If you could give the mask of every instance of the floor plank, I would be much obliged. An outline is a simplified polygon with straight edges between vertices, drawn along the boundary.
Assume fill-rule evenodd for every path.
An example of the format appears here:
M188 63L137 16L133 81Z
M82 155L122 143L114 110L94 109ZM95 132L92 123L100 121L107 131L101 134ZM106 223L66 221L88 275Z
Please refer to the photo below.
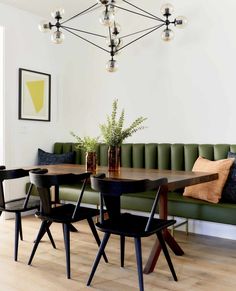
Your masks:
M1 285L0 290L13 291L27 291L76 290L127 291L138 290L138 283L133 240L127 239L125 269L119 268L119 241L116 237L112 237L108 244L106 252L109 260L109 264L101 262L90 287L85 287L97 249L97 247L85 221L76 225L80 232L71 234L71 280L66 279L65 256L61 225L53 224L51 230L57 246L56 251L52 247L46 236L40 245L31 266L26 265L28 260L40 221L32 216L23 218L23 225L24 241L19 244L19 261L14 263L13 256L14 232L14 220L0 221L0 277ZM185 252L184 256L178 257L171 253L172 258L179 281L174 282L162 253L154 272L148 275L144 275L145 289L149 291L156 290L189 290L193 291L198 290L204 291L214 290L225 291L236 290L236 241L190 234L187 238L183 232L176 232L176 238ZM143 261L148 256L154 237L143 239Z

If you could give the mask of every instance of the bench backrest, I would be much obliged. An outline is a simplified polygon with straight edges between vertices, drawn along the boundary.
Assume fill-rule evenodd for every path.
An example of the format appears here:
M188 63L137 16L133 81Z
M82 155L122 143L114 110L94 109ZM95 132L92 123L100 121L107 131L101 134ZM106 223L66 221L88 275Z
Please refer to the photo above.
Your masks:
M217 160L227 158L228 151L236 152L236 144L184 144L154 143L143 144L143 143L126 144L122 144L121 149L121 167L146 168L170 169L175 170L191 170L196 159L201 156L211 160ZM76 143L68 143L56 142L54 145L54 153L60 154L72 151L76 151L75 158L75 163L80 164L85 164L85 153L81 150L75 150ZM108 157L107 153L108 147L106 144L99 144L97 148L98 165L107 166Z

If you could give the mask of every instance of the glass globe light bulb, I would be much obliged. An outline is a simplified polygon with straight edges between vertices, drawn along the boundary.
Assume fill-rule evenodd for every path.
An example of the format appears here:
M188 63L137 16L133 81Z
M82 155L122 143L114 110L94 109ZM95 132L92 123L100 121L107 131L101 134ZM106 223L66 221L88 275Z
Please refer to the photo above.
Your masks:
M54 11L52 12L51 13L52 18L58 19L56 18L63 18L61 17L65 14L65 10L63 8L59 8Z
M172 4L168 4L170 3L166 4L165 4L161 6L161 11L162 15L166 16L167 14L168 16L171 15L174 11L174 6L173 8Z
M109 2L109 0L98 0L96 1L100 4L107 5Z
M58 31L56 31L51 35L51 39L53 43L57 44L61 44L64 40L65 37L63 33L62 32L57 30Z
M112 35L110 39L109 35L106 39L106 42L108 46L115 46L119 45L119 38L118 38L114 35Z
M162 32L161 38L162 36L162 40L167 42L172 40L174 37L174 32L171 30L167 28Z
M111 26L114 21L114 14L109 11L104 11L101 16L100 19L100 23L106 26Z
M120 52L118 45L117 47L115 47L114 51L114 55L117 56L121 54L121 50Z
M114 54L114 55L118 56L116 55L120 55L120 50L119 52L118 47L115 47Z
M118 38L119 42L117 46L120 48L123 44L123 40L124 39Z
M51 26L49 22L43 20L43 21L40 22L38 26L39 30L44 33L49 31L51 28Z
M115 6L114 7L115 3L113 1L109 6L109 10L112 14L116 14L117 10Z
M123 39L118 38L119 42L117 46L116 44L114 51L115 55L119 55L120 54L120 50L118 50L122 47L123 43Z
M177 17L176 17L175 21L175 25L177 28L181 28L181 29L186 27L188 22L187 18L183 16L179 16Z
M117 61L112 59L111 60L110 59L106 65L106 68L108 72L116 72L118 69Z

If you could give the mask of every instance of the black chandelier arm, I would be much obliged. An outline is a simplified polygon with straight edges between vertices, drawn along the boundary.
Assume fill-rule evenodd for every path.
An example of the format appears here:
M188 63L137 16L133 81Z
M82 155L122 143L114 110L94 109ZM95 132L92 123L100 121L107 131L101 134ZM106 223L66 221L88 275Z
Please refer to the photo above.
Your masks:
M120 39L123 39L137 34L147 31L154 29L158 27L158 29L160 25L156 25L154 26L153 26L149 28L144 29L130 34L125 35L120 37Z
M91 32L78 29L66 26L61 25L61 28L68 29L70 30L79 32L95 36L103 38L106 38L106 36Z
M73 19L82 15L82 14L86 14L85 13L90 11L90 10L98 5L98 3L96 3L86 9L73 16L66 20L61 23L62 24L63 24Z
M164 21L162 19L155 15L151 13L150 13L143 9L133 4L128 1L124 0L122 0L122 1L131 6L147 14L148 15L149 15L160 21Z
M111 28L109 25L108 29L109 33L110 45L109 45L111 49L110 53L111 57L112 61L113 60L114 54L114 44L112 42L112 37Z
M89 43L94 46L110 54L110 51L107 50L100 46L85 38L64 27L62 27L63 29L77 37L83 40L88 43Z
M138 12L136 12L132 10L122 7L112 4L113 7L129 12L140 16L148 18L154 20L162 22L166 22L165 21L161 19L157 19L156 17L152 17Z
M137 38L130 42L125 45L117 50L117 52L120 51L126 47L137 41L153 32L158 29L165 25L165 23L161 24L156 27L150 31Z

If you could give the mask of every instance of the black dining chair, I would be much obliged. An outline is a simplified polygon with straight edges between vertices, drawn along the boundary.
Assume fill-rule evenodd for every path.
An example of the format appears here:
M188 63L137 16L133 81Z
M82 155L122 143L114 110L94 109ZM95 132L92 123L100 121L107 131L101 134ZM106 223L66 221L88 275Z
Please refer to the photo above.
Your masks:
M39 193L41 201L41 208L39 212L36 212L36 216L42 220L41 226L38 233L28 264L29 265L31 264L39 243L47 230L49 229L52 223L61 223L63 228L64 242L65 246L67 278L70 279L71 275L70 266L70 232L71 224L86 219L98 246L100 246L100 239L94 224L93 218L99 215L99 210L81 206L81 203L86 184L91 174L88 172L80 174L47 174L47 169L40 170L30 172L30 182L35 185ZM82 187L78 194L78 199L76 205L69 203L57 206L53 205L51 200L50 189L52 187L56 187L57 189L62 185L79 184L77 183L83 182ZM104 261L108 262L106 255L103 253Z
M91 188L100 193L100 201L101 205L100 212L100 221L96 225L99 230L105 233L92 268L87 284L88 287L92 280L100 260L111 234L120 236L121 257L121 267L124 267L125 247L125 237L134 237L136 256L140 290L144 291L142 261L141 238L150 236L154 234L157 236L173 277L176 282L177 278L162 232L162 231L176 222L175 220L170 220L158 219L154 217L158 203L160 191L167 191L167 178L162 178L154 181L146 180L132 181L134 180L122 180L107 178L106 179L105 175L98 177L95 176L91 177ZM132 193L145 192L147 191L155 191L156 193L151 210L148 217L126 213L121 213L120 208L120 195L127 193ZM105 202L106 209L108 214L108 219L104 219L103 202Z
M39 209L40 203L39 197L31 196L32 183L29 188L26 196L11 200L7 200L5 196L4 185L4 181L8 180L17 179L23 178L29 176L29 170L20 169L16 169L6 170L4 166L0 166L0 214L3 212L15 213L15 235L14 256L14 260L17 261L18 257L18 252L19 236L22 241L23 239L22 225L21 218L21 214L28 211L33 210ZM48 231L48 236L50 237L50 231Z

